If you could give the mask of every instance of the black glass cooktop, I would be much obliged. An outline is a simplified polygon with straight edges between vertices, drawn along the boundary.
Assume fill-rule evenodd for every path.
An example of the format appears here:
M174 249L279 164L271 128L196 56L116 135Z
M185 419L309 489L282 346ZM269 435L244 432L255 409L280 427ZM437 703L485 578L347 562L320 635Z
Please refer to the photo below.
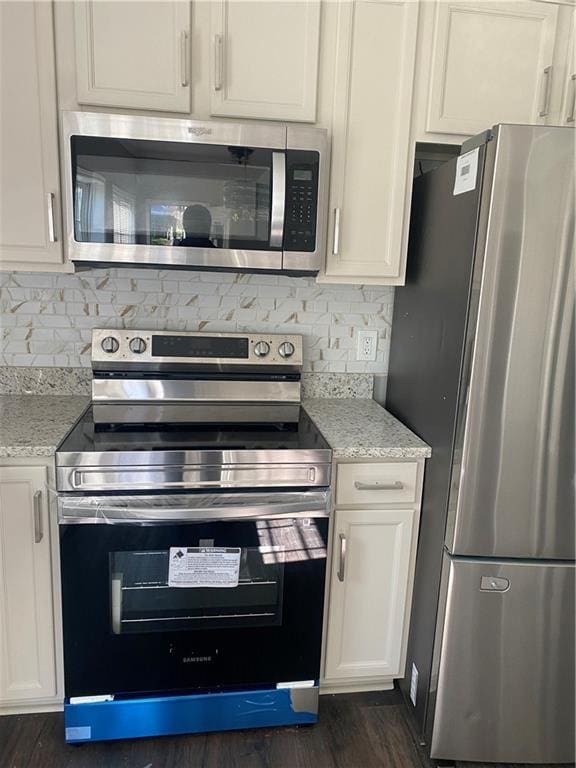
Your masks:
M196 424L99 424L94 421L93 407L89 407L59 446L58 453L122 451L213 450L292 450L329 449L327 442L304 410L300 408L298 420L289 422L244 423Z

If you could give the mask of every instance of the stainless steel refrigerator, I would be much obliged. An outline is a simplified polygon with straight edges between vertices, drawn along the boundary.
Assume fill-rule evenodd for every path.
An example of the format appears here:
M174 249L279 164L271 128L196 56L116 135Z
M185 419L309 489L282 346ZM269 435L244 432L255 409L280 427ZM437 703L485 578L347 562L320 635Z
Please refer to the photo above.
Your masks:
M574 475L574 185L576 133L568 127L499 125L464 144L461 155L414 180L407 285L396 289L386 407L433 447L426 469L406 672L401 688L415 715L419 735L435 759L492 762L573 762L575 734L574 670L575 538Z

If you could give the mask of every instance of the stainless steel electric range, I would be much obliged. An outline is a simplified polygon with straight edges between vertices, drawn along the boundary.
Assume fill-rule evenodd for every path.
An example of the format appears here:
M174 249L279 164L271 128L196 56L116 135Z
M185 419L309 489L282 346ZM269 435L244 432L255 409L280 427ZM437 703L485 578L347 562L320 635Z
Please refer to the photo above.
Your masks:
M62 579L66 740L72 742L316 722L330 497L331 449L300 405L302 337L265 334L230 334L111 331L96 330L92 342L93 401L57 449L56 462Z

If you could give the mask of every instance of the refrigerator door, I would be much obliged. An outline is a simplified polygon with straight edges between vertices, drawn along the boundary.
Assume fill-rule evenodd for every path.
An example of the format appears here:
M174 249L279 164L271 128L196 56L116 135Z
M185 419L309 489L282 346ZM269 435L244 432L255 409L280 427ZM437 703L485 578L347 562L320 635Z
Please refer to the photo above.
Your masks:
M448 593L441 650L431 751L432 758L469 761L515 763L534 762L538 763L573 762L575 757L574 648L575 569L573 564L530 562L505 562L453 559L446 555L448 574Z
M464 373L463 384L466 403L459 416L446 540L447 547L453 554L495 557L573 559L575 538L573 473L574 463L574 133L568 127L498 126L493 182L485 242L476 259L484 260L477 324L470 323L469 332L475 334L470 370Z

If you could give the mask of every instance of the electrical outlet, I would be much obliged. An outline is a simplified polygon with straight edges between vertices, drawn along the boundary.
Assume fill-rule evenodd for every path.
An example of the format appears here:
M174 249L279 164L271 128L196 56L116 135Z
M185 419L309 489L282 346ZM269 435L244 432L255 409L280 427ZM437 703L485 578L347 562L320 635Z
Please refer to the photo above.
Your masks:
M362 330L357 332L357 360L362 361L375 361L378 341L378 332L374 330Z

